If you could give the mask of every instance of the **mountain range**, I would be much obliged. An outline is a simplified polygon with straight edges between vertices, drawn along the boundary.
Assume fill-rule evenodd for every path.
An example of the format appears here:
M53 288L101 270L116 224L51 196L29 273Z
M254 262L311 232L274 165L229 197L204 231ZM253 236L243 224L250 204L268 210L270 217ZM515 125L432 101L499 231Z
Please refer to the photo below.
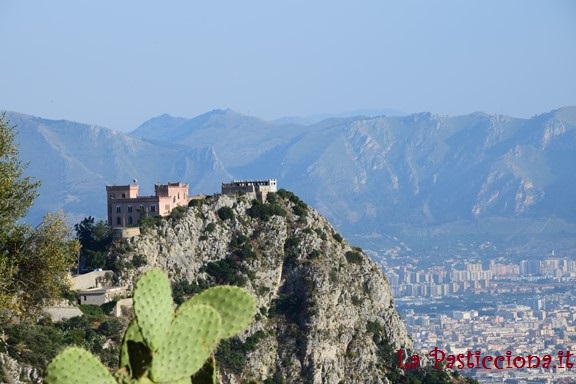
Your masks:
M155 117L128 133L62 120L49 120L18 113L7 113L8 119L17 126L20 158L29 163L27 173L42 181L40 194L27 219L36 223L48 211L63 210L74 223L89 215L104 218L106 206L105 185L127 184L137 179L142 194L152 194L156 182L183 181L190 183L190 193L218 194L221 183L234 179L278 179L279 187L293 191L324 215L347 236L361 235L373 238L432 229L441 232L446 228L473 231L494 229L493 222L506 223L501 227L510 230L517 222L533 233L548 231L576 233L576 206L573 202L576 192L576 107L563 107L528 119L480 113L452 117L421 113L404 116L354 116L329 118L308 124L299 119L283 119L272 122L226 110L214 110L190 119L165 115Z

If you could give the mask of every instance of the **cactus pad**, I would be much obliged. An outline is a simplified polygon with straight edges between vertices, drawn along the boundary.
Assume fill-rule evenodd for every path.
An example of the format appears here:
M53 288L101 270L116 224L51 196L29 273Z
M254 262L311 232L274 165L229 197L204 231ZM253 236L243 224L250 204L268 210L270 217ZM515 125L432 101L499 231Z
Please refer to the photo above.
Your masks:
M179 310L189 305L193 305L201 303L209 305L215 308L219 313L222 319L222 325L221 338L228 338L234 336L245 328L251 320L254 315L256 308L254 297L241 288L234 286L215 286L204 291L182 304Z
M150 375L154 382L169 382L188 378L202 367L205 362L214 350L220 338L221 320L218 311L210 306L201 304L187 306L178 310L176 315L163 342L154 355Z
M129 367L130 362L129 357L128 345L128 341L141 342L145 342L142 336L136 319L133 319L129 324L125 332L122 343L120 352L119 365L120 368Z
M89 352L81 348L75 347L69 347L56 356L47 366L44 381L47 384L116 384L116 381L107 368L98 361L98 359Z
M157 350L170 326L174 314L170 283L164 272L158 269L153 269L143 274L135 284L134 295L134 309L137 320L140 327L140 331L148 347L153 351Z
M217 384L216 379L217 375L216 374L216 362L213 355L204 363L203 367L192 376L192 384Z

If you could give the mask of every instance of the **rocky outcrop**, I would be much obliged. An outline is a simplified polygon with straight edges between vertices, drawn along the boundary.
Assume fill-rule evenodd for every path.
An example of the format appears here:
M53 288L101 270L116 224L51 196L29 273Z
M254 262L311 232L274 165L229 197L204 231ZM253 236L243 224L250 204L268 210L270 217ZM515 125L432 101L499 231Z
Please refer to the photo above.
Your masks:
M21 363L10 357L5 353L0 353L0 383L12 384L33 383L42 383L42 380L40 371L27 365Z
M391 288L380 268L358 248L345 241L326 220L292 194L282 191L265 204L254 202L250 196L217 196L179 213L180 218L166 219L143 231L140 237L132 239L127 250L121 257L129 261L135 256L145 257L147 264L137 270L128 270L120 276L120 283L129 284L143 271L152 267L160 267L168 273L172 281L193 289L224 283L241 285L256 297L258 312L248 329L237 338L222 344L217 353L222 383L264 382L269 383L385 383L394 366L395 349L412 349L412 343L395 308Z

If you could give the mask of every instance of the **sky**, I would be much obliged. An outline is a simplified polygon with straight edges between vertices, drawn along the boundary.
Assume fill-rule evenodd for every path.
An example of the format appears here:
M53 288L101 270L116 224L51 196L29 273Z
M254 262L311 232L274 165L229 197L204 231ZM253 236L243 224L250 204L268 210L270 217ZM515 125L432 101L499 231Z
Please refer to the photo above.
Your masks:
M0 37L2 53L0 68L0 110L13 111L51 119L66 119L127 132L137 128L142 122L164 113L191 118L214 109L230 109L267 120L283 117L390 108L408 113L427 112L443 115L461 115L478 111L526 118L567 105L576 105L576 0L395 0L292 0L194 1L104 0L94 1L62 0L40 1L0 0Z

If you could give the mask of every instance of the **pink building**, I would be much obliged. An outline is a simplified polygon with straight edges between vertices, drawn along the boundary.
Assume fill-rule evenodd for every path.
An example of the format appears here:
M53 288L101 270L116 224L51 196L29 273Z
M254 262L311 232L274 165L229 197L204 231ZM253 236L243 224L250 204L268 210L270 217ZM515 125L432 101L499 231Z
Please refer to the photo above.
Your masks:
M138 196L138 185L134 184L118 186L106 186L108 215L108 224L113 228L136 226L141 218L149 216L166 215L170 213L172 209L178 206L187 206L190 200L202 197L200 196L188 197L188 189L189 185L186 183L177 182L163 185L159 184L155 185L155 196Z

